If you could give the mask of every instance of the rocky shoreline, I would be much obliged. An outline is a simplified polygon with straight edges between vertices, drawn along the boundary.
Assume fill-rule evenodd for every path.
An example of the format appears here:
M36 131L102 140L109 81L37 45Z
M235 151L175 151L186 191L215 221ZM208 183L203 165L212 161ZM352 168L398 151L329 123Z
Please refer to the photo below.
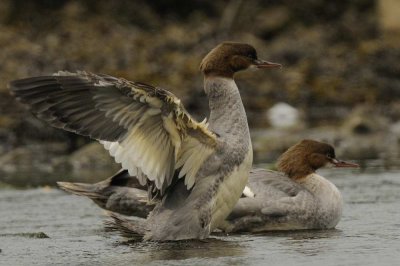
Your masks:
M276 160L286 149L302 139L313 139L331 143L335 148L338 158L357 161L364 168L368 168L370 160L379 160L381 167L388 169L400 167L400 123L391 124L383 117L370 113L371 108L359 108L350 115L341 127L335 126L322 126L310 128L303 128L304 122L298 121L299 124L288 128L252 128L251 131L253 144L255 164L266 164L266 167L274 169L274 164ZM0 156L0 183L9 184L22 187L29 187L41 185L54 185L58 181L94 182L102 180L116 172L120 166L114 162L102 145L96 142L87 143L83 138L75 151L70 152L70 145L68 141L61 142L60 140L50 142L46 140L41 142L31 143L12 149ZM43 130L50 130L47 126L43 126Z
M251 43L261 52L260 57L284 64L282 71L270 71L266 73L244 73L238 75L237 80L246 109L252 133L256 163L273 163L282 151L300 139L311 138L332 143L341 157L356 160L380 159L389 167L399 164L400 106L400 71L398 60L400 53L400 28L390 10L396 10L397 1L375 0L331 2L313 0L301 1L248 1L234 0L223 3L216 1L194 1L190 6L181 0L174 1L173 8L158 1L97 1L95 6L91 1L59 1L50 4L46 1L19 1L4 0L0 5L0 114L0 182L34 186L40 184L53 184L57 179L81 181L102 179L119 168L98 144L92 144L88 139L48 127L36 119L10 95L6 85L10 80L30 76L47 74L62 70L85 70L163 86L180 97L188 110L200 119L206 115L207 105L198 68L202 56L218 42L232 40ZM289 105L296 118L289 126L276 127L267 113L279 102Z

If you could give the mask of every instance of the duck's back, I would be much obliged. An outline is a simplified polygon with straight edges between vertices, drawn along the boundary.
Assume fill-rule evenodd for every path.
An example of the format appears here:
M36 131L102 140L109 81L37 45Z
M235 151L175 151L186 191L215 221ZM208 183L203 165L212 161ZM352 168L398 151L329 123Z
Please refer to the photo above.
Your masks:
M285 175L284 173L260 168L255 168L250 171L250 174L248 186L249 186L255 195L272 200L276 200L285 197L294 197L300 192L304 190L304 187L295 182Z
M324 178L315 174L307 178L307 184L298 183L289 178L282 173L274 171L262 169L253 169L250 174L248 186L256 196L253 198L241 198L228 219L234 226L232 231L247 231L254 232L280 230L315 229L333 228L340 221L342 203L340 193L334 185Z

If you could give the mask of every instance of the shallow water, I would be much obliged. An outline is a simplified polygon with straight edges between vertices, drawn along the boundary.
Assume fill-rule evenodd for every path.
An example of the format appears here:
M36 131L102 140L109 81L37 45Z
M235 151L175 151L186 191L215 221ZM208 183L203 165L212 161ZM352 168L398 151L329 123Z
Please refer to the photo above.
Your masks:
M54 188L45 188L22 190L8 188L0 190L0 265L111 265L139 265L143 264L158 265L244 265L400 265L400 170L383 171L370 169L365 172L346 170L329 169L319 172L337 185L342 192L345 202L343 217L336 230L287 232L256 235L216 236L205 241L198 241L167 243L128 243L114 232L105 232L103 224L106 214L88 199L67 194Z

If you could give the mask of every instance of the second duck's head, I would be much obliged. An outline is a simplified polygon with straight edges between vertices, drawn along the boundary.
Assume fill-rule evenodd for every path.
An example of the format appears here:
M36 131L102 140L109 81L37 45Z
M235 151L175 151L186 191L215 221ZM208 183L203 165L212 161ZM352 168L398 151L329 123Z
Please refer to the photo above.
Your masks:
M256 49L250 45L244 43L230 42L225 42L220 44L213 49L206 55L202 61L200 66L200 70L206 75L211 76L220 76L224 77L233 78L233 76L236 72L247 69L252 67L259 68L268 68L281 67L281 64L273 63L259 59L258 59Z
M291 147L284 153L280 157L277 164L278 170L283 172L291 178L295 179L299 179L313 173L318 169L325 166L332 165L335 167L358 167L357 164L347 162L336 159L334 148L329 144L311 140L303 140Z

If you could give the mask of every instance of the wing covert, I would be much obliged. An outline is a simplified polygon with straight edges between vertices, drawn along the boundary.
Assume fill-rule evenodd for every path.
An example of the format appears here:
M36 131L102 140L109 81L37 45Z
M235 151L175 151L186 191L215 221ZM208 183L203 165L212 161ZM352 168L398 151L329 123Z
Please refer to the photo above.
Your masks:
M180 169L179 177L185 177L185 183L189 189L194 185L197 172L203 163L213 151L217 142L215 134L209 131L205 122L200 123L193 119L183 106L178 98L166 90L141 83L129 81L105 75L98 75L81 71L76 73L66 72L59 72L51 76L36 77L13 81L9 85L11 91L20 101L29 105L33 114L55 127L93 138L101 142L115 159L123 168L128 170L130 175L137 176L142 185L149 180L154 182L156 187L162 193L171 183L176 170Z

